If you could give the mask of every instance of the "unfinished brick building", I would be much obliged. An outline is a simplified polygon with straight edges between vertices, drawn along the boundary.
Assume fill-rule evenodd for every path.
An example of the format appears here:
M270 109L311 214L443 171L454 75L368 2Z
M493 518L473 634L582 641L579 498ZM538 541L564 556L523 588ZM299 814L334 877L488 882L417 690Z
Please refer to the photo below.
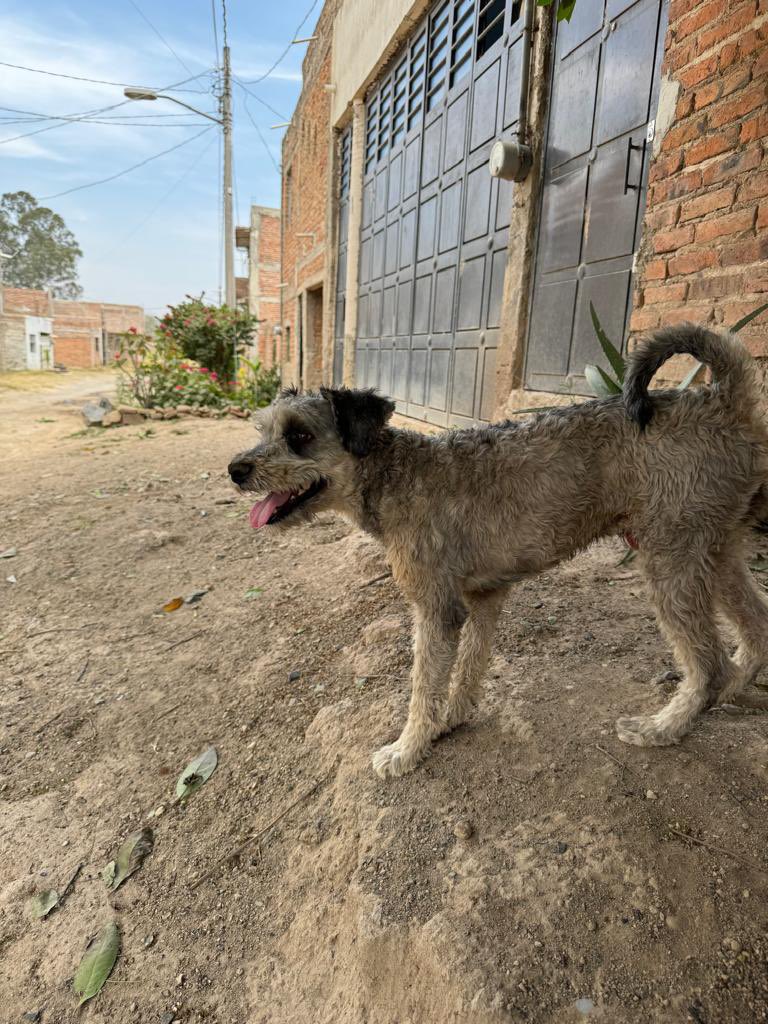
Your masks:
M327 0L304 61L304 87L283 144L282 360L285 378L311 385L332 380L376 387L392 396L405 416L441 425L473 423L517 408L589 394L583 367L604 361L589 313L592 303L609 335L626 347L637 332L682 319L727 325L768 299L768 2L760 0L578 0L571 22L556 23L553 8L538 8L532 0L439 0L435 2ZM515 143L531 147L532 167L515 182L497 155L513 152ZM754 354L768 357L767 315L743 332Z
M253 339L253 354L267 369L278 363L280 356L280 236L281 229L279 209L254 205L251 209L250 225L246 228L238 227L236 233L236 245L247 253L248 273L242 284L243 302L254 316L260 321Z
M7 287L2 289L2 303L0 307L0 325L3 329L3 343L0 347L0 369L52 369L55 364L71 368L86 368L103 365L110 362L119 344L120 336L131 328L144 330L144 311L140 306L55 299L43 290Z

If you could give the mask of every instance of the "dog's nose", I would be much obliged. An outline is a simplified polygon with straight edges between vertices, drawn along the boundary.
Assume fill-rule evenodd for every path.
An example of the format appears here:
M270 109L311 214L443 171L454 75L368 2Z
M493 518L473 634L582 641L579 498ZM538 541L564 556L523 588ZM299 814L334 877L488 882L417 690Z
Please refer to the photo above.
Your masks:
M250 474L252 467L249 462L242 460L235 459L229 464L228 469L229 474L234 483L241 486L247 479Z

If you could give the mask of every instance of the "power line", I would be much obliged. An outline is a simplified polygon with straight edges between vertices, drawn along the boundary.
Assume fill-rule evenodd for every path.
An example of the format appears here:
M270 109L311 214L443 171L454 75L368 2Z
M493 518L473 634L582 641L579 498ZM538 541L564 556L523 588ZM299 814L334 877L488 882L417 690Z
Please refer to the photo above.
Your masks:
M41 128L12 137L0 140L0 145L8 143L32 136L61 127L76 122L82 122L87 123L89 119L89 115L97 115L124 105L131 101L126 100L111 106L84 113L83 115L62 117L56 119L58 123Z
M179 56L173 48L135 2L135 0L127 0L131 5L171 53L183 68L191 75L194 73L188 66Z
M280 167L274 157L263 134L254 119L247 104L247 99L244 99L243 104L247 115L258 135L274 167L277 174L280 175L281 173Z
M249 80L246 84L254 85L259 83L269 77L284 59L290 51L293 44L293 39L297 38L300 31L310 16L317 5L318 0L312 0L314 1L302 20L294 31L292 38L282 53L267 71L255 79Z
M58 198L72 193L81 190L112 181L190 143L201 136L205 133L212 130L210 125L198 133L169 148L143 160L117 173L102 179L82 185L71 188L58 193L40 197L39 198L45 200Z
M233 75L233 79L241 89L267 109L268 109L283 121L288 120L287 116L281 113L260 97L249 89L247 87L237 76Z
M97 84L109 85L121 88L130 87L136 83L119 82L106 80L101 80L42 69L19 65L0 60L0 65L19 70L60 78ZM171 85L163 87L163 91L190 91L199 92L202 90L183 90L179 87L211 73L211 68Z
M105 253L97 257L98 261L109 258L116 250L123 247L130 239L134 237L156 212L168 199L199 164L215 140L215 137L205 145L194 159L185 169L175 182L141 220L116 244Z
M219 47L217 23L215 4L215 0L211 0L211 8L213 31L216 59L215 63L218 67L220 54Z

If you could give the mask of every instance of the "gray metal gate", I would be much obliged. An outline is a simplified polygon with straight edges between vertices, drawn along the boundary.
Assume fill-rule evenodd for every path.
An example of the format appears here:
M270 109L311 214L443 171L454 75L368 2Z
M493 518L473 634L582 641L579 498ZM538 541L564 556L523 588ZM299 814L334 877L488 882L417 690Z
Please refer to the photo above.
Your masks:
M469 423L492 415L496 357L512 195L510 183L489 177L489 151L495 138L512 135L517 121L521 73L522 25L520 0L447 0L434 6L392 62L390 71L376 83L366 99L366 141L359 277L359 301L356 375L359 386L373 386L395 398L400 413L442 425Z
M557 31L538 245L526 364L526 386L536 390L589 393L582 371L588 362L605 362L592 325L589 306L591 300L608 335L617 342L624 338L630 310L632 265L639 238L647 184L649 138L654 132L649 119L656 110L666 13L665 0L578 0L571 23L560 23Z

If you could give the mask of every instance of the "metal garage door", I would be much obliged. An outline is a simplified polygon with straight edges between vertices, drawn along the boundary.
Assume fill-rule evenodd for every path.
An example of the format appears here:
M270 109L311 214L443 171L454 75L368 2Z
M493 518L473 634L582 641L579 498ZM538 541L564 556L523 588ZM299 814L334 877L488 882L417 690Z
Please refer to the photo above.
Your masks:
M488 154L495 138L511 134L518 117L522 49L520 3L501 0L448 0L434 6L367 96L356 375L359 386L374 386L393 397L402 413L441 425L470 423L491 416L512 184L489 177Z
M608 335L617 342L625 336L630 307L632 266L645 206L649 147L656 107L666 11L663 0L578 0L572 22L559 25L557 32L540 225L526 369L526 386L533 389L588 394L582 370L587 363L605 361L595 336L588 305L592 302Z

